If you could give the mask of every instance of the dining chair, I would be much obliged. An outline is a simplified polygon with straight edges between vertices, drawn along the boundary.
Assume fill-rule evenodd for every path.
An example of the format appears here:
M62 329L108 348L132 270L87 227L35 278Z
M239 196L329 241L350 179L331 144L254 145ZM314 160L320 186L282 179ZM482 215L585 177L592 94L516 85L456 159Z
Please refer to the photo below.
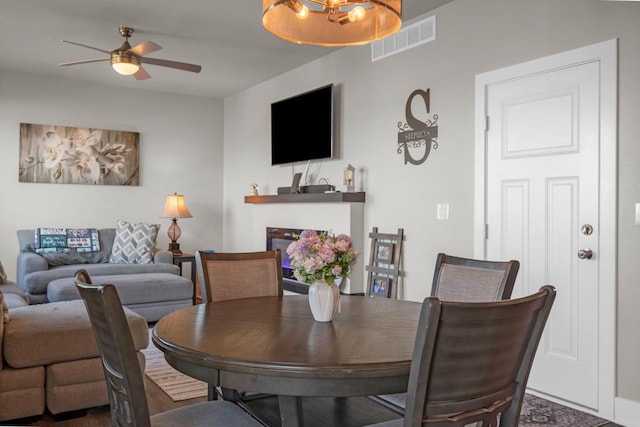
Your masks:
M489 302L510 299L519 268L518 260L502 261L492 261L466 258L454 256L443 253L438 253L436 260L432 283L431 296L444 301L457 302ZM406 402L406 393L401 393L385 395L374 396L370 397L379 403L400 414L404 413Z
M542 287L537 293L518 299L482 303L470 302L447 302L431 296L424 300L418 326L409 377L406 410L403 418L376 424L368 427L416 427L426 425L436 427L461 427L476 423L484 427L497 427L499 416L501 426L517 426L528 378L539 342L556 294L554 287L548 285Z
M503 261L492 261L466 258L454 256L443 253L439 253L437 257L432 284L431 295L446 301L469 302L483 302L510 299L520 265L517 260Z
M203 302L212 302L233 299L264 296L283 296L282 260L280 249L256 252L236 253L207 252L201 251L196 252L196 261Z
M203 302L211 303L224 300L266 296L283 296L283 280L281 251L278 249L265 251L237 253L208 252L196 251L196 263ZM218 394L226 400L238 402L264 397L264 394L245 392L209 385L208 397L212 401Z
M116 289L112 284L93 285L87 270L79 270L75 275L75 283L85 303L96 340L99 353L102 359L104 372L106 378L111 412L111 426L116 427L162 427L197 426L262 427L260 423L235 404L224 401L209 401L187 406L150 416L148 404L145 392L144 377L135 350L131 333Z
M401 267L402 246L404 238L404 232L403 228L398 228L397 233L382 233L378 231L378 227L374 227L369 234L371 244L369 264L365 266L367 274L366 296L375 297L397 298L399 279L401 275L400 267Z

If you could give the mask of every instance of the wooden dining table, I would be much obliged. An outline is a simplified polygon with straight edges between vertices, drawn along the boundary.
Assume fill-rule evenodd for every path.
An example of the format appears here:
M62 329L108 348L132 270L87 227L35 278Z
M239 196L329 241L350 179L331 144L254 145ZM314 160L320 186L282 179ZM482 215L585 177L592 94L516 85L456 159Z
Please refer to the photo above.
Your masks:
M152 336L153 343L163 352L168 363L179 371L215 386L278 395L282 427L303 427L301 397L335 397L364 396L404 392L407 388L411 359L421 304L414 302L357 296L342 296L341 311L332 322L318 322L313 319L306 295L263 297L229 300L183 308L166 315L155 325Z

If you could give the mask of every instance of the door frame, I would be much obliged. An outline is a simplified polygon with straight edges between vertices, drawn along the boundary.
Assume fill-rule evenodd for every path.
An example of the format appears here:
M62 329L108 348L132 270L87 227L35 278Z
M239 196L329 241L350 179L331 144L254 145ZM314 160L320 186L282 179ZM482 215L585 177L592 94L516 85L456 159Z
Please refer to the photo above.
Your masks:
M600 308L598 339L598 416L614 420L614 410L616 378L616 352L617 240L617 64L618 40L613 39L599 43L476 75L475 88L475 123L474 138L475 142L474 207L474 257L484 259L486 255L486 188L487 184L486 117L488 87L510 80L591 62L600 62L600 132L599 223L599 294Z

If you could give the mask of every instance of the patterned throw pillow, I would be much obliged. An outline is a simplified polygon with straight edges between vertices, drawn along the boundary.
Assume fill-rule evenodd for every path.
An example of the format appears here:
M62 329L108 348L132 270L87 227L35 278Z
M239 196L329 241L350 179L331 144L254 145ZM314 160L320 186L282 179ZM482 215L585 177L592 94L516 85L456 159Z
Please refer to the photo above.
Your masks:
M137 223L133 224L122 220L118 220L116 230L116 234L109 262L114 263L143 264L153 263L153 251L155 247L160 224L151 224Z
M6 274L1 261L0 262L0 284L5 284L6 282Z

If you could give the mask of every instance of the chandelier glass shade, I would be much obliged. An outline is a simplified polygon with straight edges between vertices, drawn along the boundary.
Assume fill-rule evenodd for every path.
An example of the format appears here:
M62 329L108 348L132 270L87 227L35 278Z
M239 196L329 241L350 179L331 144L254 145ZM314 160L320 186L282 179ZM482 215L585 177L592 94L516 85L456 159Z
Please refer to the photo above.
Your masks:
M401 18L402 0L263 0L263 25L266 30L283 39L296 43L327 46L331 47L367 44L386 37L395 33L401 28L402 22Z
M140 66L140 62L139 58L133 55L124 53L123 54L117 53L111 53L111 64L113 69L120 74L125 75L130 75L134 74L139 71Z

